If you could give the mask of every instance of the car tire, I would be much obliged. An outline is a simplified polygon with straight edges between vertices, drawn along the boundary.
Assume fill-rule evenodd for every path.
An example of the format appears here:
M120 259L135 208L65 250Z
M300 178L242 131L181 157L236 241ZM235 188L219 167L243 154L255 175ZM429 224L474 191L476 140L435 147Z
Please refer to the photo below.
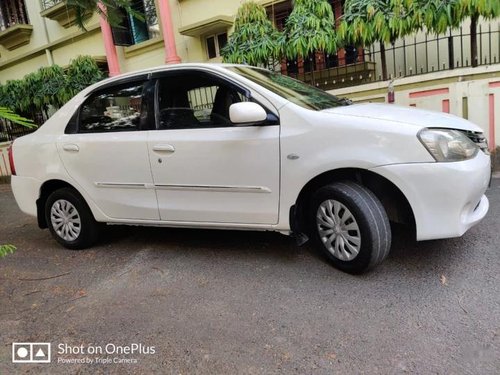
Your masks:
M384 208L378 198L368 189L352 181L343 181L324 186L314 193L311 200L309 218L311 238L316 245L327 257L335 267L343 271L354 274L362 273L381 263L389 253L391 245L391 231L389 221Z
M99 232L99 225L95 220L91 211L84 199L78 192L70 188L62 188L51 193L47 199L45 206L45 216L48 227L52 235L60 244L69 249L74 250L79 250L87 248L91 246L96 242Z

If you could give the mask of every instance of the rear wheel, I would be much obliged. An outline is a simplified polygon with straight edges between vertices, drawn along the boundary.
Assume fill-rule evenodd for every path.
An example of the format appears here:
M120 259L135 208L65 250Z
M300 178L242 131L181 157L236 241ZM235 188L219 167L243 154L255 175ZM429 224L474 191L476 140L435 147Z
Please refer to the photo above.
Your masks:
M388 218L383 206L375 195L368 189L354 182L346 181L331 184L321 188L313 194L310 207L309 217L311 237L317 246L328 258L335 267L349 273L361 273L381 263L387 256L390 250L391 242L391 232Z
M47 199L45 207L45 215L47 224L52 235L60 244L69 249L76 250L87 248L94 244L98 236L98 224L95 220L88 206L82 197L74 190L70 188L63 188L53 192Z

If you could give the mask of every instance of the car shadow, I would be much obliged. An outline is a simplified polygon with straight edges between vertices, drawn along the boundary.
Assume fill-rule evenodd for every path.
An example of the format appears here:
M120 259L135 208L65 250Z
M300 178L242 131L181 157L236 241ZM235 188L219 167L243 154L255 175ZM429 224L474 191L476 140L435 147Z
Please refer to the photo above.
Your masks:
M255 260L265 258L269 260L286 263L295 262L299 264L306 258L313 259L329 265L328 259L320 252L316 250L310 241L302 246L297 246L294 238L271 232L170 228L114 226L107 226L97 247L129 254L146 248L157 256L167 253L194 257L203 256L209 253L211 257L217 257L222 260L231 257L243 257ZM391 251L388 257L381 266L386 270L396 268L398 272L405 270L412 274L425 270L444 269L460 261L464 257L462 249L465 245L462 239L452 239L417 242L415 238L415 232L405 226L397 225L392 225L393 237Z

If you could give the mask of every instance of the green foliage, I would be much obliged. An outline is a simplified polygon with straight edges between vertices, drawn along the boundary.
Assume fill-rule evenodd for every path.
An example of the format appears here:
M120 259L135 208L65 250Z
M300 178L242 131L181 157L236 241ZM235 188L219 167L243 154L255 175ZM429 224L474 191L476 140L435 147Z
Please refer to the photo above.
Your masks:
M0 107L0 117L29 128L36 127L31 120L22 117L18 115L13 113L9 108ZM8 244L6 245L0 245L0 259L12 253L16 250L15 246Z
M341 24L338 31L340 38L346 42L364 46L372 44L375 42L393 42L397 39L405 36L421 28L423 15L419 8L419 3L415 0L346 0L344 7L344 13Z
M36 127L32 120L23 117L16 114L9 109L4 107L0 107L0 118L2 118L10 121L17 124L30 128Z
M272 23L268 18L264 7L253 1L247 1L241 5L236 16L234 33L231 35L227 44L221 51L224 61L230 63L245 63L251 65L268 65L270 59L278 58L279 54L279 46L278 42L280 35Z
M458 4L458 0L419 0L419 9L421 13L423 22L428 30L437 34L441 34L447 31L449 27L458 27L461 21L456 14L456 5Z
M500 16L500 1L496 0L457 0L456 10L456 14L459 19L462 19L467 17L480 16L487 19L495 18Z
M79 56L72 61L66 72L68 97L72 97L85 88L99 81L104 78L103 75L94 59L89 56Z
M419 5L418 8L422 14L423 22L429 31L435 32L437 34L441 34L445 32L450 28L457 28L466 17L475 17L476 19L480 16L489 19L500 16L500 1L488 0L418 0Z
M16 250L16 247L12 245L0 245L0 258L2 258L12 253Z
M88 56L80 56L72 61L66 71L62 67L55 65L48 67L42 67L37 72L30 73L20 80L8 80L5 85L0 85L0 106L22 114L26 114L33 117L35 113L45 111L50 105L56 108L60 107L77 93L86 87L102 79L103 75L94 59Z
M282 49L287 57L292 58L307 56L317 51L322 51L330 53L335 53L337 49L337 40L335 30L335 25L333 11L331 6L327 0L295 0L292 12L286 21L284 33L281 39Z
M85 21L89 13L96 12L100 15L104 16L112 26L120 26L122 19L122 10L124 10L138 19L144 20L144 16L131 7L131 0L66 0L67 6L75 8L76 14L76 24L80 29L85 30ZM105 12L99 7L99 3L102 3L106 10Z

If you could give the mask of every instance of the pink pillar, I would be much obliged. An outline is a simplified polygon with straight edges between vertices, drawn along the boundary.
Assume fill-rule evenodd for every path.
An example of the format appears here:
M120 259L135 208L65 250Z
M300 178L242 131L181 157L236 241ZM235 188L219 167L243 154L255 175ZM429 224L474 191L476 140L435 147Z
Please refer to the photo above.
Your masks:
M174 29L172 21L170 5L168 0L158 0L162 30L164 40L165 56L165 62L168 64L175 64L181 62L181 58L177 55L175 38L174 33Z
M111 28L104 15L101 15L100 20L100 24L104 41L104 43L109 72L109 75L112 77L120 74L120 67L116 49L113 40ZM106 8L100 1L98 5L102 12L106 14Z

